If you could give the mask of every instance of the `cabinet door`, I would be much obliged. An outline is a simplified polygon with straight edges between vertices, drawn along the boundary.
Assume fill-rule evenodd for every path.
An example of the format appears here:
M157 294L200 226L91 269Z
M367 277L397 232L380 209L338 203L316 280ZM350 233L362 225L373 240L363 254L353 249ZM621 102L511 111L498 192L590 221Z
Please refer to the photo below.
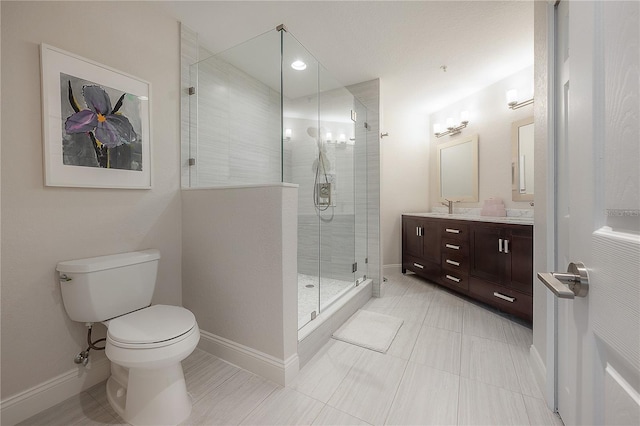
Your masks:
M531 229L511 229L505 237L506 243L505 247L508 251L505 266L505 284L515 290L528 294L532 294L533 268L533 239Z
M470 228L470 266L469 273L476 277L496 283L502 283L503 279L505 258L504 253L500 251L500 240L503 239L501 227L477 225L473 224Z
M423 232L423 259L435 263L440 263L440 225L438 221L426 220L422 222Z
M422 258L423 254L423 240L421 228L422 226L422 220L418 218L407 217L403 217L402 226L403 224L403 252L408 255L418 258Z

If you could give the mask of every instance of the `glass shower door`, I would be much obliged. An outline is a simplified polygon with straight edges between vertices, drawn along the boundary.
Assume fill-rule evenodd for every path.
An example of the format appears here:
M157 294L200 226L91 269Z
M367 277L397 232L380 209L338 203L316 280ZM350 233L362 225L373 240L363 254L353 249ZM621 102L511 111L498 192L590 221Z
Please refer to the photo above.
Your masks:
M319 111L321 140L318 157L321 163L317 173L315 205L320 227L320 311L324 310L337 300L344 293L355 285L355 170L354 166L355 140L356 111L354 109L354 97L349 91L329 75L321 66L319 76Z

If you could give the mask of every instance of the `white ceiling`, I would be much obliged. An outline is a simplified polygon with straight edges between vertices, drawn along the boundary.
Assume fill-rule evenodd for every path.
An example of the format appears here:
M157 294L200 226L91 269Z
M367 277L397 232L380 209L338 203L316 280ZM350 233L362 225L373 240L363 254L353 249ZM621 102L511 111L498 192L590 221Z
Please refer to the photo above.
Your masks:
M220 52L270 30L282 23L318 60L344 86L380 77L384 98L414 106L414 112L428 114L533 64L533 1L506 1L352 1L288 1L282 2L260 1L255 2L237 1L182 1L161 3L165 12L199 33L201 43L214 53ZM448 66L445 73L441 68L442 64Z

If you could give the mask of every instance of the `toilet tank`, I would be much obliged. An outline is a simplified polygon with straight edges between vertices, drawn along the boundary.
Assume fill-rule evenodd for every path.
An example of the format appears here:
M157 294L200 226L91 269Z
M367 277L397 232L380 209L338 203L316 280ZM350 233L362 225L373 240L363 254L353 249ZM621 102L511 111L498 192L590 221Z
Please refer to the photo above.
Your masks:
M160 251L153 249L148 250L60 262L56 268L59 277L63 301L67 313L72 320L80 322L100 322L149 306L154 292Z

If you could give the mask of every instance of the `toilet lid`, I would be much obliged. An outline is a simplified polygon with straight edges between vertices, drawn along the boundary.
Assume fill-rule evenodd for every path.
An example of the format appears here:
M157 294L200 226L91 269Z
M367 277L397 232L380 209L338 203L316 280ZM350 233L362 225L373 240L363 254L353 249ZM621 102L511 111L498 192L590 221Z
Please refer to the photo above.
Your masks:
M108 329L108 337L112 340L117 342L133 344L147 344L165 341L173 339L189 331L195 326L196 322L193 313L186 309L178 306L158 305L154 305L147 308L132 312L123 316L115 318L109 322Z

